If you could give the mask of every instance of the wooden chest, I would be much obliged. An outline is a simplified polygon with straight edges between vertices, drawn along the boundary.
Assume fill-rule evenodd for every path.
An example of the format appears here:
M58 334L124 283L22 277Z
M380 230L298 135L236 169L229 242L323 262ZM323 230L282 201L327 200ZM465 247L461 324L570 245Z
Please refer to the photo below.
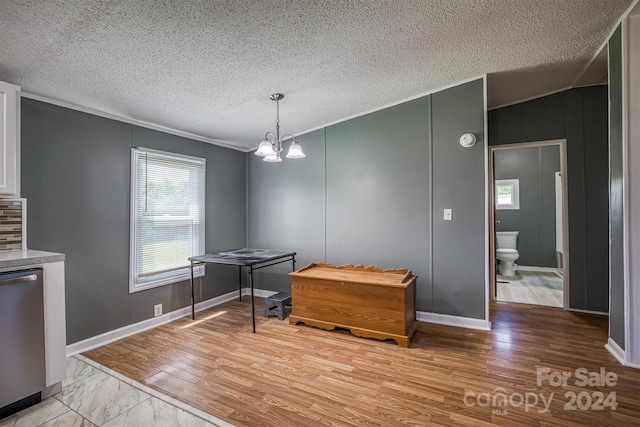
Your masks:
M339 266L321 263L314 263L289 274L292 279L292 312L289 318L291 324L301 323L329 330L340 328L349 329L354 335L370 338L395 340L399 346L407 347L417 327L416 314L416 277L407 269L382 270L376 267L368 267L347 265Z

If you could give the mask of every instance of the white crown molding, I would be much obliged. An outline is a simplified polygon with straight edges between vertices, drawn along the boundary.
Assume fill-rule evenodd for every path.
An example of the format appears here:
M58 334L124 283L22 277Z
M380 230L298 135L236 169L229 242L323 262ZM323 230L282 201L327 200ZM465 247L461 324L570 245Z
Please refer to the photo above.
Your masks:
M162 132L190 139L247 153L253 150L245 147L239 146L229 142L215 139L192 133L167 127L153 123L105 112L88 107L86 107L60 100L40 95L26 92L20 92L21 97L35 100L101 117L118 121Z
M607 49L609 40L612 36L618 27L626 17L630 15L633 10L640 0L634 0L630 6L627 9L621 16L614 26L592 57L584 67L577 77L574 81L572 86L573 88L580 87L585 87L583 86L576 86L576 84L582 77L586 71L596 59L600 53L603 49Z
M537 99L569 90L575 88L572 86L568 86L559 89L540 94L514 101L502 104L492 107L489 111L495 110L501 108L519 104Z
M604 86L608 86L608 82L600 82L602 83L593 84L589 84L575 85L571 87L573 89L591 87Z
M46 96L25 92L20 92L21 96L27 98L78 111L143 127L215 145L247 153L255 151L255 147L248 148L243 146L239 146L229 142L210 138L203 136L132 118L118 115L79 105ZM429 95L436 93L471 82L476 80L483 79L486 86L486 73L424 92L420 94L349 116L293 134L296 137L340 123L398 105Z
M486 74L475 76L452 84L427 91L411 97L407 98L378 107L340 119L324 124L299 132L294 134L296 137L321 129L337 124L359 117L364 116L379 111L398 105L423 97L471 82L485 78ZM255 151L254 147L249 151Z

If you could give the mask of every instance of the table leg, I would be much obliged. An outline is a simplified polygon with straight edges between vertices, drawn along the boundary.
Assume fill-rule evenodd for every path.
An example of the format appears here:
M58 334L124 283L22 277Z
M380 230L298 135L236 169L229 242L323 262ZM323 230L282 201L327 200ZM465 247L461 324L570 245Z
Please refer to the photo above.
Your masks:
M238 274L239 280L239 300L241 303L242 299L242 284L241 280L242 270L242 266L238 266L239 276Z
M256 331L255 322L255 318L254 297L254 289L252 273L253 273L253 266L250 266L249 275L249 279L251 294L251 301L252 319L253 333L257 332Z
M191 287L191 296L192 320L195 320L195 308L194 287L194 281L193 264L193 260L190 264L190 268L191 280L190 279Z

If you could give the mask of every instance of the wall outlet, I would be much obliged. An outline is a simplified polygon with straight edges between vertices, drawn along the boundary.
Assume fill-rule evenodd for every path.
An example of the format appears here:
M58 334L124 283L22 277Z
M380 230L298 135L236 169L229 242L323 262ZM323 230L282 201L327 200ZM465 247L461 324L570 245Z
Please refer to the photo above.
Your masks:
M451 221L452 219L452 209L444 209L444 214L443 219L446 220Z
M163 312L162 308L162 304L158 304L154 305L154 317L156 317L161 316Z

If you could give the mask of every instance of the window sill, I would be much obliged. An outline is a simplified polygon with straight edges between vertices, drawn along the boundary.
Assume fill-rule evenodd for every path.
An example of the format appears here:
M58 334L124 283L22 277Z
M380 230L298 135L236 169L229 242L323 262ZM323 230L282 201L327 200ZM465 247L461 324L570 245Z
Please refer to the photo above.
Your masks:
M191 277L189 268L181 270L175 272L167 274L168 273L160 274L156 278L151 277L146 280L135 282L135 278L130 278L129 290L129 294L147 290L159 287L186 281L190 281ZM196 266L194 269L194 278L205 276L205 270L204 266Z

